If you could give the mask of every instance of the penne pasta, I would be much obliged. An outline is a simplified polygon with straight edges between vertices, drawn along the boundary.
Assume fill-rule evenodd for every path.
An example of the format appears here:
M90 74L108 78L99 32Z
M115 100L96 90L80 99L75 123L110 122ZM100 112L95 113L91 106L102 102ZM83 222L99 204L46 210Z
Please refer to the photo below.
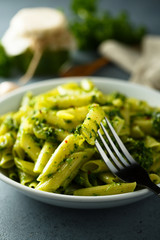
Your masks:
M80 144L81 145L83 141L83 139L79 135L75 135L71 134L72 135L67 136L58 147L55 151L51 157L40 175L39 174L38 180L41 181L44 179L47 179L48 177L49 176L56 172L59 168L59 167L63 162L72 152L76 151Z
M135 181L134 183L113 183L105 185L92 187L79 189L74 191L74 195L81 196L98 196L109 195L120 194L128 192L133 192L135 189L136 185Z
M40 173L42 172L48 161L57 147L57 145L50 142L46 141L43 146L35 163L34 168L34 172L41 174Z
M83 164L83 167L82 165L81 170L87 172L88 174L88 172L92 173L96 173L105 172L109 170L107 166L104 162L104 161L100 159L101 160L91 160Z

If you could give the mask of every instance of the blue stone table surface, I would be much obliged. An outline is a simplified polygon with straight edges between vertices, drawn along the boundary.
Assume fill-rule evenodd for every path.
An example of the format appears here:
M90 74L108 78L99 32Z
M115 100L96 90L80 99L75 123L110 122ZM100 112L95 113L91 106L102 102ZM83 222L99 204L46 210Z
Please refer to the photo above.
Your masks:
M144 240L156 240L160 239L160 199L154 195L146 199L130 205L107 209L93 210L83 210L62 208L45 204L32 199L18 192L10 186L0 181L0 240L88 240ZM132 1L128 0L100 0L100 9L108 9L111 13L116 14L123 9L129 12L132 22L136 24L145 24L151 34L160 34L160 1L156 0L136 0ZM3 35L9 24L10 18L20 9L26 7L38 7L42 6L59 8L63 9L69 19L73 18L69 9L70 1L67 0L0 0L0 37ZM112 77L127 80L130 76L112 64L107 65L95 73L94 76ZM77 52L74 57L75 62L81 63L96 59L96 54L83 53ZM35 77L32 82L46 79ZM18 80L14 77L13 81ZM4 80L2 77L0 81Z

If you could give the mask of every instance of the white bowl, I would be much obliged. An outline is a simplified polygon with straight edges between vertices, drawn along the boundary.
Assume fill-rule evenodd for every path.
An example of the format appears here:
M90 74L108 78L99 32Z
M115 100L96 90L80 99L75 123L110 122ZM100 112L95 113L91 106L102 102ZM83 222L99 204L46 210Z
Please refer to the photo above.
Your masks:
M65 207L78 208L102 208L119 206L135 202L143 199L151 195L150 191L146 189L136 191L131 193L127 193L107 196L74 196L58 194L40 191L22 185L10 179L5 175L0 168L0 179L6 183L12 186L19 191L30 197L49 204ZM146 87L141 86L136 84L132 84L126 81L97 77L91 77L91 79L99 89L106 93L109 93L114 91L118 91L127 95L138 99L145 100L152 106L158 106L160 102L160 96L159 92ZM79 81L83 78L68 78L49 80L28 85L24 87L18 89L12 92L4 97L0 99L0 114L4 114L4 113L18 109L21 100L25 92L30 91L34 94L38 94L46 91L61 84L65 83L69 81Z

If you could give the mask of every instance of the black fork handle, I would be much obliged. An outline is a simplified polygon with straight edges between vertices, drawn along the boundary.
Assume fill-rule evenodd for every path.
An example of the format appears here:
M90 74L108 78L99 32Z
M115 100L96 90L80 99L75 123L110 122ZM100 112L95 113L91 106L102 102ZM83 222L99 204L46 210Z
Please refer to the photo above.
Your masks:
M153 192L160 197L160 187L158 186L149 179L149 182L148 180L146 184L145 182L145 186Z

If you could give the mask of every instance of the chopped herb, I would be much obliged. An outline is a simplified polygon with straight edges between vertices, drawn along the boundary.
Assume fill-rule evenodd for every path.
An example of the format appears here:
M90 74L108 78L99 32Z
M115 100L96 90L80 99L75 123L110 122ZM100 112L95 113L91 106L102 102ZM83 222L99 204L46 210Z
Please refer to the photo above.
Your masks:
M94 94L92 97L92 102L95 102L96 100L96 96Z
M96 134L94 129L91 129L91 131L95 134Z
M153 128L158 132L160 132L160 112L154 112L153 115Z
M82 126L80 125L78 126L77 127L75 131L76 134L81 134L81 132Z
M74 143L74 150L78 149L79 145L78 147L78 144Z
M105 112L108 116L111 121L115 116L120 116L118 117L123 118L121 114L119 109L112 109L114 110L106 111Z
M11 117L10 116L6 118L4 122L4 123L8 128L9 130L13 130L17 131L19 126L17 122L15 121L17 120L15 120Z
M8 156L12 156L12 154L10 153L8 153L4 155Z
M72 120L65 120L66 123L72 123Z
M56 141L56 136L55 129L53 127L46 123L45 119L41 120L37 119L35 119L33 130L35 135L39 138L41 139L53 141Z
M113 98L116 99L120 99L124 102L126 99L126 95L123 94L118 92L116 92L112 94Z
M69 164L71 164L74 159L75 158L67 158L66 162Z
M46 176L49 178L53 176L54 175L51 173Z
M128 138L125 144L128 150L135 160L143 167L147 170L153 163L152 151L151 148L147 148L144 143L144 141L140 140L135 140L131 138Z
M92 133L90 131L89 136L90 140L92 137Z

